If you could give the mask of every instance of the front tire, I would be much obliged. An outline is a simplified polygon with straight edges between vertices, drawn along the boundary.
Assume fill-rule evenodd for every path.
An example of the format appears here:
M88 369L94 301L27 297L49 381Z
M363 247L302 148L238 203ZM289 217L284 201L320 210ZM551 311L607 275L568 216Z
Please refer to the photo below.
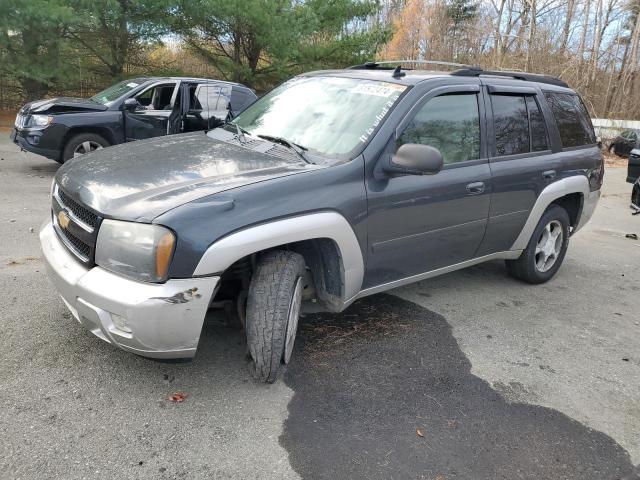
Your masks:
M567 211L559 205L552 205L544 213L532 235L528 245L518 259L506 261L507 271L511 276L531 284L538 284L546 282L552 278L559 269L564 259L568 246L570 230L570 220Z
M109 142L101 136L93 133L82 133L75 135L68 140L65 146L62 156L62 163L75 157L83 155L110 146Z
M292 353L302 300L302 291L304 287L305 265L304 258L299 254L291 251L277 250L266 253L259 259L251 280L248 294L246 312L246 330L250 361L250 369L254 377L262 382L273 383L289 361Z

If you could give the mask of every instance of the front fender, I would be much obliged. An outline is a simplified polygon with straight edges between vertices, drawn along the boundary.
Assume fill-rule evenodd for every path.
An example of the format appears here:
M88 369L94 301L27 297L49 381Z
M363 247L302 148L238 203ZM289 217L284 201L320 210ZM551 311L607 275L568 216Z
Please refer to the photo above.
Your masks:
M194 276L203 276L220 274L236 261L251 254L271 248L295 242L313 239L328 238L334 241L339 249L343 264L344 301L356 295L361 290L364 271L364 263L360 247L355 234L348 221L337 212L317 212L273 221L250 227L233 233L218 240L205 251L194 272Z

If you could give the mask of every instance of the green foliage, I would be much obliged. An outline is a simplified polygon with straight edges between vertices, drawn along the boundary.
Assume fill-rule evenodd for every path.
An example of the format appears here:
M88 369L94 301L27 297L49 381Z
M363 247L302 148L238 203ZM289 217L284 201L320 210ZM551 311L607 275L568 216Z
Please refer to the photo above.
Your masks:
M76 13L77 18L66 33L69 39L81 45L97 62L94 69L115 79L120 78L128 61L135 57L136 51L145 43L158 43L160 36L167 33L166 26L160 21L166 9L165 0L66 0Z
M64 32L74 17L72 9L62 0L3 0L1 8L0 23L0 51L3 69L6 75L20 83L27 99L36 99L47 93L50 87L67 74L60 56L64 45Z
M342 66L366 57L371 59L379 46L388 39L389 31L376 28L358 28L368 17L379 10L378 1L338 0L310 0L303 2L293 2L285 0L194 0L182 0L168 20L172 30L181 35L189 47L212 63L227 78L260 88L273 84L294 73L320 66Z
M169 39L195 60L204 59L213 75L244 83L263 91L295 74L312 69L341 67L373 58L378 50L390 37L389 29L370 22L380 9L379 0L179 0L32 0L0 0L0 75L12 82L19 83L26 99L40 98L48 93L67 92L73 95L82 94L129 76L165 73L190 75L189 63L169 58L153 54L162 50L163 40Z

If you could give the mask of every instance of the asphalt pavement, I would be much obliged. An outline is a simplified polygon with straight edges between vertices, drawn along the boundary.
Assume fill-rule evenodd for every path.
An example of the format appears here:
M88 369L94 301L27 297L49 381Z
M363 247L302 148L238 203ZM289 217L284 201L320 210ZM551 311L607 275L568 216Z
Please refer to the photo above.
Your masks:
M617 479L629 474L640 459L640 241L626 238L627 233L640 233L640 216L631 216L628 207L630 188L623 169L607 169L603 197L591 223L572 239L562 270L550 283L533 287L508 278L501 262L492 262L360 300L340 315L313 314L303 317L292 365L282 381L270 386L253 383L244 364L245 346L242 333L224 325L222 316L214 312L208 317L195 361L166 364L119 351L83 330L67 311L46 277L36 232L48 214L50 183L58 165L53 161L21 152L4 137L0 141L0 292L4 301L0 317L0 478L5 479L211 479L359 478L490 479ZM171 402L168 397L179 392L187 396L182 403Z

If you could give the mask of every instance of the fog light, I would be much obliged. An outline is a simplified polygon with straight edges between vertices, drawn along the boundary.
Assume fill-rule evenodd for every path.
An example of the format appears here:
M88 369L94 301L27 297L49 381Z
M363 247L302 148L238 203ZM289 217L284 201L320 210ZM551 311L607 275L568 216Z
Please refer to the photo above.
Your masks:
M119 330L126 333L132 333L132 331L128 326L125 318L116 314L111 313L111 315L114 326Z

